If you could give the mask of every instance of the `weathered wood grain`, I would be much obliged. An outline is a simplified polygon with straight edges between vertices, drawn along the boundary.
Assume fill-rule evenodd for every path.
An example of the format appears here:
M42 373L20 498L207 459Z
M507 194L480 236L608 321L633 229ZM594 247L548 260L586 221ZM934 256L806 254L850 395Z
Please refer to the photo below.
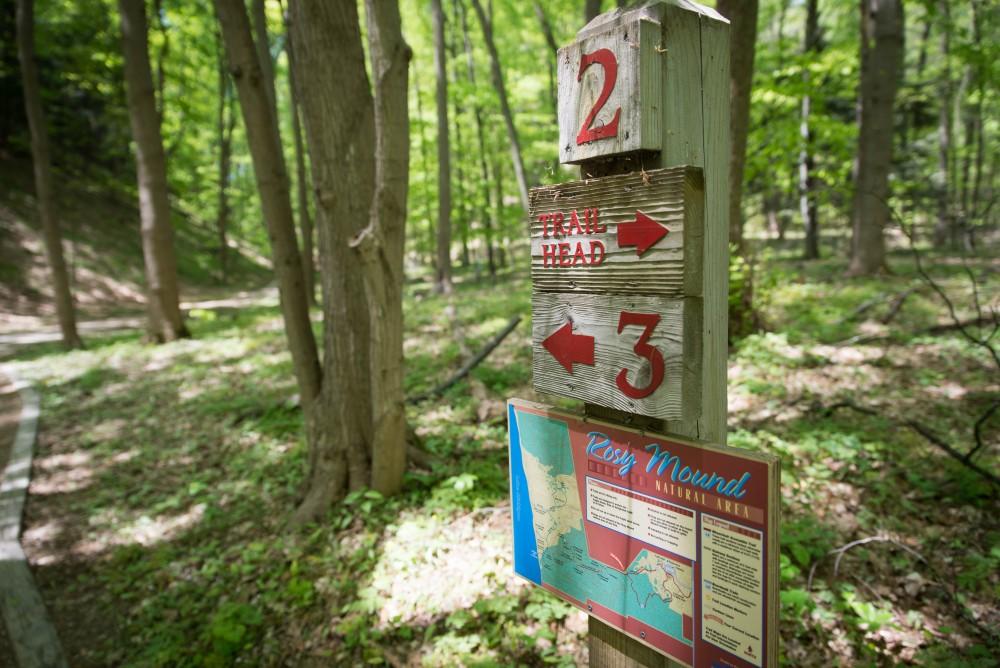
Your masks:
M660 28L657 24L635 15L632 19L603 26L602 30L559 50L558 55L558 112L560 132L560 160L565 163L575 163L590 159L642 150L658 150L661 142L661 113L659 107L662 96ZM617 109L621 109L618 131L616 136L581 144L577 144L577 135L605 86L605 73L600 65L589 66L578 80L582 55L608 48L617 57L617 79L613 90L589 127L601 127L612 122Z
M532 189L530 194L532 277L534 291L677 296L702 296L703 182L700 168L677 167L627 175L572 182ZM638 257L635 246L619 247L617 239L618 224L634 221L638 210L668 228L668 234ZM606 251L603 263L596 265L554 266L543 257L543 246L566 241L574 248L579 241L586 250L592 240L600 241ZM576 234L559 238L552 236L552 227L541 222L542 216L561 212L568 223L571 212L577 212L581 222L587 208L597 208L599 223L607 228L607 232L595 234Z
M696 419L700 394L700 322L701 300L696 298L681 299L652 296L595 295L537 292L532 297L533 329L533 370L534 388L539 391L569 397L604 406L661 419ZM641 327L625 327L620 335L617 330L620 312L624 311L659 314L661 319L648 342L663 355L665 371L663 382L650 396L640 399L629 398L615 385L620 369L626 369L628 382L635 387L643 387L649 384L651 369L649 361L637 355L633 348L643 332ZM595 341L594 365L574 364L571 374L545 348L543 342L568 322L573 323L573 333L593 336Z

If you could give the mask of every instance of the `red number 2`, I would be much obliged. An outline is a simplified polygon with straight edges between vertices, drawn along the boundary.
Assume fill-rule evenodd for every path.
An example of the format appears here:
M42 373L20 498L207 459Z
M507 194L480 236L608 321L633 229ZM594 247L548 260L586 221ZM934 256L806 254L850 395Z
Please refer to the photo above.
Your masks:
M596 128L590 128L601 109L606 103L615 86L617 77L617 59L612 51L606 48L582 55L577 80L581 81L586 70L593 64L600 64L605 73L604 84L600 94L581 127L576 139L577 146L601 139L617 137L621 107L617 109L611 122L603 126Z
M659 349L647 343L660 320L659 314L638 313L621 311L617 332L621 334L623 329L628 326L640 326L646 328L633 348L638 356L648 360L651 367L650 381L645 388L636 388L627 381L627 369L621 369L616 379L617 387L627 396L634 399L641 399L649 396L660 386L664 377L664 359Z

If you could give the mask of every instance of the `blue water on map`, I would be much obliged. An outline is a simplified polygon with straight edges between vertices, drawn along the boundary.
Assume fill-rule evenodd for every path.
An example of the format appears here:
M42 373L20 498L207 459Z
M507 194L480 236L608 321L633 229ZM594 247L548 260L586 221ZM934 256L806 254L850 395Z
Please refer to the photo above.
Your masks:
M525 473L523 468L520 437L515 407L508 406L509 416L511 487L513 522L513 540L515 572L537 584L541 584L541 575L537 552L537 544L534 529L534 517Z
M549 474L553 476L564 475L575 476L575 468L573 463L568 426L565 421L557 420L525 412L516 413L518 431L522 447L541 462L545 466L549 467Z

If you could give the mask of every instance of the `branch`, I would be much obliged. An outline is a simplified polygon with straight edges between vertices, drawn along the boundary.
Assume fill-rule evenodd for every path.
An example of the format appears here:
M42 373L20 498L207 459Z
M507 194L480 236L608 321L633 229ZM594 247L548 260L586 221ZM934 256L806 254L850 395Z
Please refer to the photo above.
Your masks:
M904 550L917 558L917 559L926 563L927 561L923 556L911 548L889 536L883 535L877 535L856 540L828 552L825 556L829 556L836 555L834 566L833 576L837 577L839 573L840 564L843 558L849 550L856 547L874 542L888 542ZM810 569L807 581L807 591L811 591L815 572L822 558L813 562Z
M981 431L983 426L1000 407L1000 401L993 403L991 407L976 421L974 428L974 435L976 444L966 455L966 460L970 460L977 452L983 448L984 444Z
M958 318L954 304L941 287L923 268L921 253L917 250L912 232L906 225L901 217L889 203L883 200L883 202L908 240L911 252L914 258L917 271L921 277L943 300L956 329L972 344L982 347L990 353L998 369L1000 369L1000 354L990 341L1000 325L998 321L998 315L995 311L991 314L995 330L987 337L981 339L974 336ZM975 302L978 310L978 289L973 278Z
M517 315L509 321L505 328L491 340L453 376L428 392L407 399L408 404L415 404L439 395L464 378L477 366L514 330L521 320L521 316Z
M988 470L970 461L971 454L977 450L978 446L967 454L961 452L935 434L932 430L917 421L908 419L900 420L887 416L872 408L861 406L849 400L843 400L821 410L825 416L829 416L840 408L848 408L857 412L871 416L882 417L894 424L908 427L922 436L929 442L939 448L960 463L978 474L994 485L1000 488L1000 477Z

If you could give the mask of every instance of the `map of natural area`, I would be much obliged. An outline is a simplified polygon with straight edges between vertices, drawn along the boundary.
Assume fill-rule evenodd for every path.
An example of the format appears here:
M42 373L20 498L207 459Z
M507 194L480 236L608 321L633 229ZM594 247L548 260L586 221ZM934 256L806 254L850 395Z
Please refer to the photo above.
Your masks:
M512 495L515 512L515 568L519 574L560 594L575 604L613 622L620 617L625 623L617 624L650 644L675 654L678 642L689 648L692 643L693 595L694 579L691 565L659 554L640 545L632 548L636 553L610 554L618 563L612 566L592 558L585 529L580 490L568 428L566 422L509 408L512 446L516 439L521 447L512 447ZM664 636L673 642L657 642L660 633Z

